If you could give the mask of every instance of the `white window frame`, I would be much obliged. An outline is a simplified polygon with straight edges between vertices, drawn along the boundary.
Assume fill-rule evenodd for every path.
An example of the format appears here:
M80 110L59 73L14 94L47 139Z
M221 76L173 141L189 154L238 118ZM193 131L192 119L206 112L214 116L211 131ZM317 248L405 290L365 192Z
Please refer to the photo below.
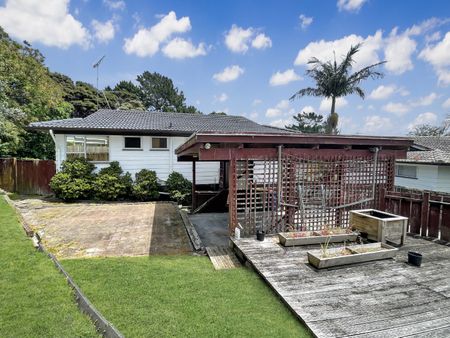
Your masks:
M143 149L143 140L142 136L138 136L128 135L127 136L123 136L123 150L126 151L142 151ZM125 146L125 139L128 138L139 138L140 140L140 148L130 148Z
M108 145L108 161L90 161L88 162L95 163L109 163L110 161L110 139L108 135L89 135L70 134L66 135L65 136L65 142L64 146L65 152L65 159L69 158L68 157L67 154L83 154L83 158L87 159L86 144L86 137L103 137L107 139ZM68 152L67 149L67 139L70 137L82 137L84 141L83 144L83 152Z
M150 138L150 150L153 151L169 151L170 149L170 139L169 137L161 136L155 136ZM166 148L153 148L153 139L166 139Z

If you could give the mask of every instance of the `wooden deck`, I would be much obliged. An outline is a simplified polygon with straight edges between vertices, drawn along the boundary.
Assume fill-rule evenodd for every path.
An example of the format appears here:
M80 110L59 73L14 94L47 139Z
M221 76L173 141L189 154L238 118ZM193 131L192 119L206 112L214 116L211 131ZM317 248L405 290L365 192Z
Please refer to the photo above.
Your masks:
M319 271L308 265L306 251L318 246L284 248L279 245L277 237L267 237L263 243L252 239L232 240L235 252L250 263L287 305L309 328L318 337L450 337L450 247L424 240L407 237L406 245L398 251L397 258ZM406 263L408 250L418 251L424 255L423 263L421 268L411 266Z
M213 265L216 270L229 269L240 267L243 267L231 249L227 247L206 247L206 251Z

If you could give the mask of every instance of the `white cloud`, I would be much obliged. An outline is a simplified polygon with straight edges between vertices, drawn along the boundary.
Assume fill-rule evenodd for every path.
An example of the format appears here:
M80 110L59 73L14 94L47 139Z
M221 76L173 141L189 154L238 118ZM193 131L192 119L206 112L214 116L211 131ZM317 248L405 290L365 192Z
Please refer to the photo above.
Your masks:
M442 107L446 109L450 108L450 98L448 98L442 105Z
M410 110L410 107L407 105L406 104L397 102L398 103L390 102L389 103L383 106L383 110L388 111L386 112L392 113L398 116L402 116Z
M289 125L293 123L293 120L291 119L279 119L270 122L270 126L276 127L279 128L285 128L286 125Z
M351 46L354 46L359 43L363 43L361 49L355 56L355 68L359 69L365 66L376 63L380 61L378 53L383 47L383 39L381 29L373 35L370 35L365 38L354 34L346 36L340 39L332 41L327 41L323 40L311 42L304 48L299 51L294 63L296 65L306 65L311 58L316 57L322 62L331 61L333 58L333 52L335 52L337 60L345 55Z
M80 21L76 20L69 12L69 0L7 0L4 7L0 7L0 25L12 36L22 40L26 40L31 43L38 42L48 46L53 46L65 49L76 44L86 48L90 46L90 34Z
M272 47L272 42L270 38L263 33L259 33L253 40L252 43L252 47L258 49L264 49Z
M105 22L100 22L94 19L91 24L92 24L94 31L94 35L97 40L102 43L106 43L114 38L115 34L115 28L114 24L112 20L109 20Z
M284 110L289 108L290 106L290 104L288 100L284 99L279 102L278 103L276 106L277 110L278 109Z
M222 93L219 95L214 97L214 100L220 102L224 102L228 100L228 95L226 93Z
M358 12L367 0L338 0L337 2L337 6L340 12L341 11Z
M233 52L238 53L243 53L247 52L248 48L249 41L254 32L252 28L245 29L233 24L230 30L226 33L225 38L225 43L228 48Z
M299 111L307 113L314 112L315 112L314 108L311 106L306 106L304 107Z
M408 130L413 130L416 126L420 125L425 124L435 125L437 121L437 115L434 113L430 112L426 112L418 115L416 117L409 125L408 123Z
M257 112L253 112L249 114L249 117L253 120L255 120L258 116L259 114Z
M401 74L409 70L413 69L412 55L416 50L417 43L409 36L408 31L401 34L397 34L397 28L394 28L391 32L389 36L386 41L387 44L384 51L386 63L385 68L395 74Z
M433 92L428 95L420 98L416 101L411 104L414 106L427 106L432 104L438 97L439 96L435 93Z
M226 67L222 72L214 74L212 78L220 82L228 82L233 81L240 77L244 72L244 69L238 66L238 65L234 65L232 66Z
M184 17L177 19L175 11L171 11L167 15L162 17L160 21L155 25L149 28L142 28L131 38L127 38L123 47L124 51L128 54L135 54L140 57L152 56L159 51L160 44L168 40L174 33L183 33L190 30L191 26L189 17Z
M391 85L383 86L385 85L380 85L370 93L369 98L372 99L377 100L381 100L385 99L389 97L395 92L396 92L397 88L395 85Z
M446 86L450 84L450 59L449 55L450 47L450 32L447 32L444 38L439 42L433 45L429 45L420 52L419 57L432 65L435 71L438 78L439 83Z
M323 112L330 112L331 110L331 103L332 105L331 99L324 99L326 98L322 99L319 108L319 110ZM336 112L339 113L339 108L341 108L347 105L348 103L348 101L344 98L338 98L336 99L335 108Z
M268 108L266 111L266 117L271 118L277 117L281 115L283 113L281 109L275 108Z
M126 6L125 2L121 0L113 1L115 0L103 0L103 2L109 9L114 10L124 10Z
M300 24L302 29L306 29L309 25L311 25L313 21L313 17L307 17L306 15L302 14L299 16L300 22Z
M302 79L293 69L289 69L284 72L279 71L272 75L270 79L270 85L273 86L277 86L289 84L291 82L297 81Z
M198 56L202 56L207 54L206 48L204 43L200 43L197 47L190 41L180 38L176 38L171 40L167 45L163 47L162 51L167 57L175 59L193 58Z
M372 115L374 116L369 116L365 118L364 127L363 125L362 132L365 133L370 134L389 131L389 130L393 128L392 122L390 118L388 117L383 117L376 115Z
M231 28L225 35L225 43L228 49L233 52L245 54L251 46L256 49L264 49L272 47L272 42L270 38L263 33L258 33L255 38L256 30L251 27L245 29L234 24L233 24Z
M262 100L260 99L254 99L252 103L252 106L254 106L258 105L262 103Z

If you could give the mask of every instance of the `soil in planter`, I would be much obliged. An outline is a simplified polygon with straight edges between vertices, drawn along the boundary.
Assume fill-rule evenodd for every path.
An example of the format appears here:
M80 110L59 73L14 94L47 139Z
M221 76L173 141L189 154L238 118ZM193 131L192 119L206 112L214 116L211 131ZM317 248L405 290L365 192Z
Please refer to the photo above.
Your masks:
M342 228L328 228L318 231L314 231L314 235L317 236L322 236L337 235L350 233L353 231L349 228L346 229Z
M290 238L299 238L310 237L315 235L313 231L304 231L300 232L295 232L287 233L286 232L285 237Z
M373 216L380 219L385 219L394 217L396 216L394 216L377 211L371 210L373 211L366 212L362 212L362 214L364 214L368 215Z
M384 248L380 247L374 247L370 248L352 248L350 249L359 254L365 253L376 252L377 252L385 250Z
M321 258L330 258L344 256L353 255L354 253L354 252L347 248L343 248L343 249L338 251L332 252L323 252L320 257Z

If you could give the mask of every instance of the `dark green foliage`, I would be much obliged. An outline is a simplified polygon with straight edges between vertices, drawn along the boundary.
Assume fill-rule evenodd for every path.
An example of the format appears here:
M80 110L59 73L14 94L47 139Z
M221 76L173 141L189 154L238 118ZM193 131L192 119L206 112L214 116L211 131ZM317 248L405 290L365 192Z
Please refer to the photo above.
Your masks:
M313 112L305 113L307 112L302 112L293 117L296 120L297 124L292 124L285 127L290 130L299 131L303 133L325 133L325 123L322 115Z
M50 186L56 197L60 198L66 201L71 201L81 199L88 199L92 194L94 179L93 171L95 167L94 165L83 158L79 158L62 162L62 169L51 179Z
M93 190L97 199L104 200L117 200L119 197L124 196L126 189L125 185L121 178L114 175L107 174L97 175L94 181L93 186Z
M112 161L109 166L100 170L94 182L94 191L96 198L103 200L116 200L122 198L130 197L132 190L132 179L130 173L123 174L123 171L118 161Z
M306 71L306 74L312 78L316 83L316 87L308 87L300 90L293 95L290 99L299 98L305 96L321 96L331 100L331 109L329 118L327 118L326 132L332 134L337 134L338 115L335 111L336 98L343 97L352 94L356 94L364 99L365 95L364 91L360 86L361 82L369 78L375 79L383 77L383 73L374 70L374 68L386 62L384 61L365 67L358 71L351 73L354 62L354 57L356 53L360 51L362 44L358 44L351 47L347 54L343 58L339 65L336 61L336 57L333 62L331 61L323 62L314 57L307 62L311 68Z
M166 182L166 188L169 193L171 198L181 204L185 204L189 203L191 199L192 189L192 183L187 179L180 173L176 172L172 172L169 176Z
M202 113L192 106L186 106L184 93L174 86L172 79L155 72L153 73L146 71L137 77L137 81L139 82L140 96L143 103L146 109L153 110L170 112L193 113Z
M144 201L154 200L159 197L158 186L156 172L145 169L143 169L136 174L135 182L132 189L133 191L133 195L137 200Z

